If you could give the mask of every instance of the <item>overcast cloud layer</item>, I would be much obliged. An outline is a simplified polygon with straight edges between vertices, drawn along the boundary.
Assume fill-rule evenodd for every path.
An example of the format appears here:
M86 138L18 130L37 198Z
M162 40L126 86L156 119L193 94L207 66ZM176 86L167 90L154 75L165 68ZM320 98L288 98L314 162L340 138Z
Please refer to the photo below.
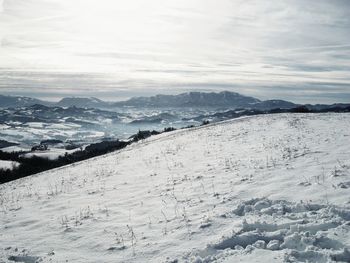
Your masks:
M0 93L26 95L53 99L64 96L97 96L102 98L117 99L137 95L149 95L157 93L176 93L189 90L208 91L230 90L264 99L271 98L288 99L297 102L350 102L350 0L268 0L127 0L0 0Z

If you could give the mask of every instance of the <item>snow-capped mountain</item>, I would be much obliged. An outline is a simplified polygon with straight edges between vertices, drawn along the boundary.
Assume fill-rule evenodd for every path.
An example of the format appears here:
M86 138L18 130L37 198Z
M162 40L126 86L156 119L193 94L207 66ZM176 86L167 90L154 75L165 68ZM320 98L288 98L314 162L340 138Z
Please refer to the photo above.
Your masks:
M350 187L349 114L328 113L324 114L285 114L263 115L239 119L158 135L131 145L123 150L103 156L0 185L0 259L6 262L197 262L350 262L350 208L349 191Z
M0 108L17 107L24 107L34 105L34 104L51 105L52 103L45 101L33 98L28 97L16 96L8 96L0 95Z
M146 108L197 108L232 109L236 109L240 108L245 109L249 109L268 110L280 108L281 109L290 109L301 105L283 100L268 100L262 101L256 98L243 95L235 92L224 91L219 93L191 92L174 95L158 95L147 97L134 97L126 101L112 102L107 102L97 98L92 97L88 98L82 97L67 97L62 99L56 103L26 97L0 96L0 108L31 106L35 104L40 104L48 106L70 107L93 108L107 109L108 108L123 107ZM309 109L317 110L331 107L329 106L340 107L348 107L350 104L339 104L327 105L319 104L317 105L306 105Z
M148 97L135 97L123 102L118 102L113 105L118 106L123 106L146 107L246 107L253 104L260 102L261 101L255 98L242 95L238 93L225 91L224 92L216 93L212 92L210 93L198 92L194 92L184 93L177 95L159 95Z
M92 97L88 98L74 97L68 97L64 98L57 103L56 102L56 106L65 107L69 107L76 106L74 107L93 108L105 108L109 106L109 103L108 103L97 98Z
M32 106L36 104L47 106L70 107L92 108L105 108L110 106L109 103L93 97L88 98L80 97L66 97L57 102L51 102L37 99L28 97L14 96L8 96L0 95L0 108L5 108L12 107L10 108L27 107Z
M300 105L287 101L283 100L267 100L265 101L261 101L252 105L251 106L252 109L266 110L273 109L278 109L276 108L283 109L290 109L296 107Z

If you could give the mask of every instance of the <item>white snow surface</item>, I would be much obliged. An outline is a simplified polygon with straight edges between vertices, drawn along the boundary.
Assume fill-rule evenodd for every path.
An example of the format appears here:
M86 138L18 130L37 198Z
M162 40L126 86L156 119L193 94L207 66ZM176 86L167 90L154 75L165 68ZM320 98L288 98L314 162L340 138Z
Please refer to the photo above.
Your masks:
M28 148L20 146L11 146L3 148L2 147L1 151L10 153L13 152L28 151L30 151L30 148Z
M19 165L19 163L17 162L12 161L0 160L0 169L8 169L12 170L15 167Z
M159 135L131 145L120 151L1 185L0 191L0 262L228 262L350 262L350 114L279 114L250 117Z

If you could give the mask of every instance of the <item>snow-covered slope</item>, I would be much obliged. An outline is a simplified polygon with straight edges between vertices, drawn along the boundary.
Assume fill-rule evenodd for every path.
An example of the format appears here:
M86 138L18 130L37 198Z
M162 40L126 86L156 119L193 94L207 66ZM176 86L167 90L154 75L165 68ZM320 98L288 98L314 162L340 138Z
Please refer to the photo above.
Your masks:
M5 262L34 262L38 260L45 262L285 262L307 262L350 261L350 184L350 114L282 114L251 117L155 136L145 141L134 144L121 151L9 183L0 186L0 258Z

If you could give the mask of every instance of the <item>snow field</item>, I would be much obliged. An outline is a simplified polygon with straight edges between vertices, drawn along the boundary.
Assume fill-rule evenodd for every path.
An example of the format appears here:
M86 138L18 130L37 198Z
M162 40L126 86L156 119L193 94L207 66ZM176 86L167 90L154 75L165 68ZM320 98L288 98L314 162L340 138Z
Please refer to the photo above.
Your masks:
M10 161L0 160L0 169L13 169L15 167L19 165L19 163L18 162Z
M179 131L152 137L147 140L131 145L120 151L8 183L0 186L0 258L5 262L238 262L312 262L349 261L350 233L350 148L350 116L346 114L278 114L239 119L193 129Z

